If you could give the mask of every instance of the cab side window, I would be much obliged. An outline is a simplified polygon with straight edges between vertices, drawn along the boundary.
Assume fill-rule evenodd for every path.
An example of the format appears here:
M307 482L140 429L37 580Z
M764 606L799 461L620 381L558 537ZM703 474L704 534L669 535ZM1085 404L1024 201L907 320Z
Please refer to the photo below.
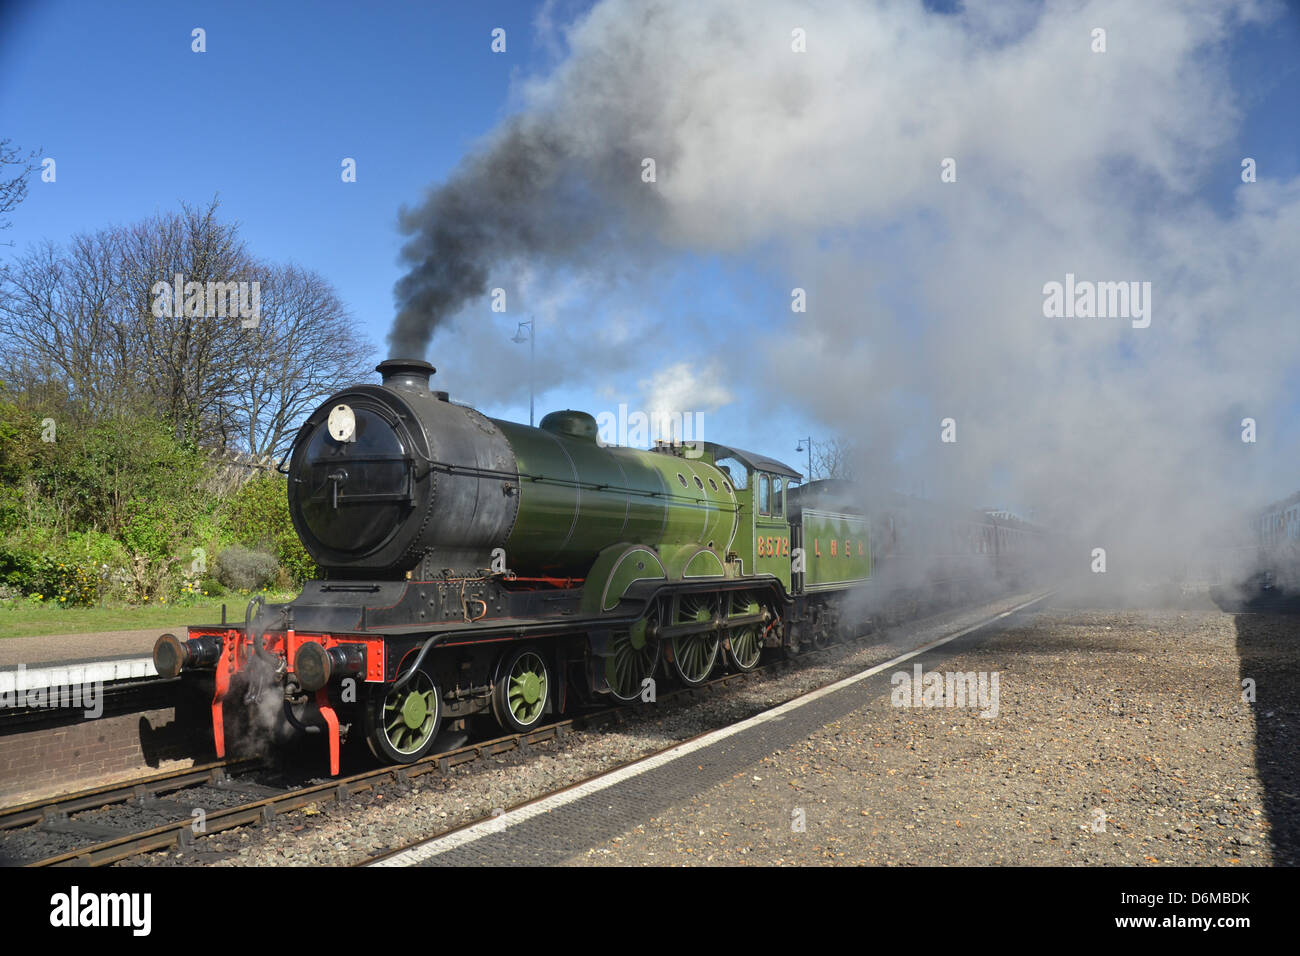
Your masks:
M746 467L740 461L730 456L716 461L716 465L724 474L729 484L737 490L746 490L748 474Z
M779 517L784 515L784 507L783 480L779 477L773 478L774 488L774 503L773 514Z
M759 513L762 515L771 515L771 480L766 474L759 477L758 491L759 489Z

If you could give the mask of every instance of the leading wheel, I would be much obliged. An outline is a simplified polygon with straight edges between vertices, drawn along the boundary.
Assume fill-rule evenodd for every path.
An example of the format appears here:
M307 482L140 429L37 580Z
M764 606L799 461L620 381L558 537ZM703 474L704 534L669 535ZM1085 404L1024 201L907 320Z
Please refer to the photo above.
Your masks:
M366 738L371 750L379 759L393 763L412 763L427 755L432 749L441 725L441 696L431 676L419 669L400 689L394 690L391 685L374 689L365 707Z
M542 655L532 647L522 647L506 654L499 664L492 694L493 711L502 728L508 731L519 732L530 730L541 722L550 701L551 682L548 668Z

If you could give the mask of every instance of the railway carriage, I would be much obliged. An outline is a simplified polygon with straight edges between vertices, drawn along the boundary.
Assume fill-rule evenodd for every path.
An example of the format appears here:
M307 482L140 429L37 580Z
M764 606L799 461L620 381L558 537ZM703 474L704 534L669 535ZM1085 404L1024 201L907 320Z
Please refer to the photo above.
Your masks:
M1267 589L1276 589L1290 592L1300 590L1300 492L1264 508L1251 521L1256 550L1257 577L1261 586Z
M430 364L393 359L380 364L381 385L357 385L331 397L306 420L296 438L287 470L290 512L297 532L323 574L285 604L249 603L242 623L190 627L184 639L164 634L153 651L159 675L180 677L208 698L217 755L270 716L276 733L325 733L335 774L344 737L361 733L379 759L403 764L429 754L441 729L487 715L509 731L526 730L579 702L652 700L656 680L666 675L684 686L700 685L721 665L741 672L756 667L765 650L793 651L832 639L843 630L844 598L872 583L872 518L852 506L847 487L822 482L800 487L798 473L775 459L709 441L645 450L601 445L593 417L580 411L552 412L535 428L490 418L430 388ZM968 516L947 547L967 560L995 544L986 526ZM883 538L886 563L901 552L897 527Z

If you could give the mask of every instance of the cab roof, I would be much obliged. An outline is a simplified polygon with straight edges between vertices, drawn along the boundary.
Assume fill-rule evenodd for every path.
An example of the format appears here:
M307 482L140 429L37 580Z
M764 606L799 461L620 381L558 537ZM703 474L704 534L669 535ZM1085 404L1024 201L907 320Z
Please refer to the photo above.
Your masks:
M706 452L712 455L715 462L728 458L735 458L749 469L774 474L801 479L802 475L787 465L775 459L733 447L705 441L700 443Z

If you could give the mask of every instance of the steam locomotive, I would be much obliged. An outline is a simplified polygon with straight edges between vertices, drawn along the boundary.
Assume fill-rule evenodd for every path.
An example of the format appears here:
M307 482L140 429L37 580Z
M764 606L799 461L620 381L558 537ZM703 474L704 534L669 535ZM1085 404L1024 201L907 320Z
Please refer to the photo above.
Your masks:
M359 729L378 759L410 763L431 752L440 731L485 714L509 731L526 731L577 702L652 700L660 676L695 687L721 665L741 672L756 668L765 652L790 652L837 637L848 619L847 597L869 590L883 569L929 561L938 580L1017 576L1032 567L1039 529L986 515L951 516L897 506L866 514L840 482L800 484L798 472L772 458L707 441L645 450L601 445L592 415L571 410L548 413L537 428L492 419L430 387L433 366L417 360L388 360L377 365L383 383L357 385L334 395L308 418L296 436L287 471L290 512L298 535L324 574L288 604L250 602L242 625L190 626L185 639L163 634L154 648L155 668L208 696L217 755L260 715L271 714L278 729L326 733L332 773L338 774L341 742Z

